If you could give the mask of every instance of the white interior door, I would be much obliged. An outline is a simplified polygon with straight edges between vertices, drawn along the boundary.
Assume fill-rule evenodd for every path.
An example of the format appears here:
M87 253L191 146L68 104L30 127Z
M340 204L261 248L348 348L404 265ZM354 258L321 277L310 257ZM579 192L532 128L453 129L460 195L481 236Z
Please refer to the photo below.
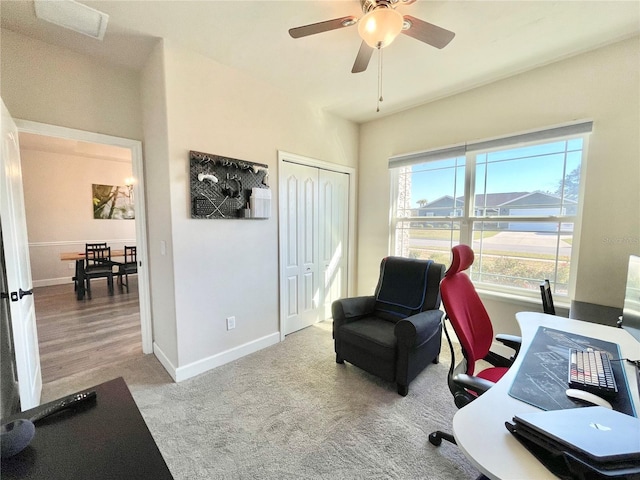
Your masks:
M348 221L349 175L345 173L323 170L319 170L319 209L319 246L323 285L321 290L323 302L322 321L331 317L331 305L334 301L347 295L347 269Z
M331 302L347 293L347 264L349 176L343 173L334 172L295 163L283 162L281 166L280 186L281 252L281 299L284 335L291 333L331 317Z
M17 127L2 101L2 146L0 160L0 220L5 257L11 321L19 391L22 411L39 405L42 385L34 302L32 294L32 282L29 255L20 158Z

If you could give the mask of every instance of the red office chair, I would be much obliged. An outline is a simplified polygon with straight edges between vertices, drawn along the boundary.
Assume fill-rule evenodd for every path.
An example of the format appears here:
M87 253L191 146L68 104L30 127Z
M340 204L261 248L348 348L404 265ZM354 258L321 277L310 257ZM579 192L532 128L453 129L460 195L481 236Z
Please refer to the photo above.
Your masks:
M446 313L461 344L463 357L460 363L456 366L453 346L446 327L445 332L451 351L451 365L448 375L448 385L457 407L461 408L485 392L507 372L515 357L508 359L489 351L493 340L493 328L488 314L469 277L463 272L471 266L474 260L473 250L468 245L458 245L452 248L453 257L451 265L445 274L440 286L442 299ZM495 337L498 341L515 350L517 356L521 342L520 337L502 334ZM440 445L443 439L455 444L453 435L439 431L430 433L429 442L436 446ZM475 374L475 368L477 360L484 360L495 365Z

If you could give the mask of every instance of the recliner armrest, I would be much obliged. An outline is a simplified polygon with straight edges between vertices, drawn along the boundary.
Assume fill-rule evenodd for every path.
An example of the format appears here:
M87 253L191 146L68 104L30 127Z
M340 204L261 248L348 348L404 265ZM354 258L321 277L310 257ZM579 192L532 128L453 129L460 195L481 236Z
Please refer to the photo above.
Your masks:
M409 348L420 345L432 337L436 330L440 331L438 328L441 323L444 313L440 310L428 310L406 318L401 320L396 323L394 331L398 343L402 343L405 347Z
M333 332L334 332L342 325L358 319L373 313L375 306L375 296L360 296L335 300L332 304Z
M457 385L465 389L467 389L477 393L479 395L481 395L490 389L495 383L488 380L466 374L458 374L453 377L453 382Z
M375 296L360 296L358 297L354 297L339 299L333 302L332 307L332 314L335 321L335 317L348 319L373 313L375 306Z

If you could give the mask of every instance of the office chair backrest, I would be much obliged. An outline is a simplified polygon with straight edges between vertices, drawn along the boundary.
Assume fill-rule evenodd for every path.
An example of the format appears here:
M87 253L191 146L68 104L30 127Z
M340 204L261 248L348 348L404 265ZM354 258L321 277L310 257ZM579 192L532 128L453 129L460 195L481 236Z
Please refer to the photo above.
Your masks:
M445 310L460 341L467 363L467 374L473 375L476 361L484 358L488 353L493 340L493 328L489 316L470 279L464 272L473 264L474 258L473 250L468 245L457 245L452 248L453 257L452 262L441 283L440 289Z
M555 309L553 301L550 283L549 279L545 279L540 285L541 294L542 300L543 310L545 314L555 315Z
M375 292L376 303L375 308L376 316L395 322L425 310L439 309L441 301L439 290L439 285L441 278L441 268L429 269L433 261L392 256L382 259L380 267L380 276Z

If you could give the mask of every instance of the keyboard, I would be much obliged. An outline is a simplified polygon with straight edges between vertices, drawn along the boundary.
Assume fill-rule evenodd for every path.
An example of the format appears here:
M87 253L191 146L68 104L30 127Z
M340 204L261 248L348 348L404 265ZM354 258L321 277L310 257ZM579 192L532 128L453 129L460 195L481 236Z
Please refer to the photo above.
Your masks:
M604 351L570 349L568 380L570 388L574 388L579 389L599 395L615 395L618 391L608 354Z

